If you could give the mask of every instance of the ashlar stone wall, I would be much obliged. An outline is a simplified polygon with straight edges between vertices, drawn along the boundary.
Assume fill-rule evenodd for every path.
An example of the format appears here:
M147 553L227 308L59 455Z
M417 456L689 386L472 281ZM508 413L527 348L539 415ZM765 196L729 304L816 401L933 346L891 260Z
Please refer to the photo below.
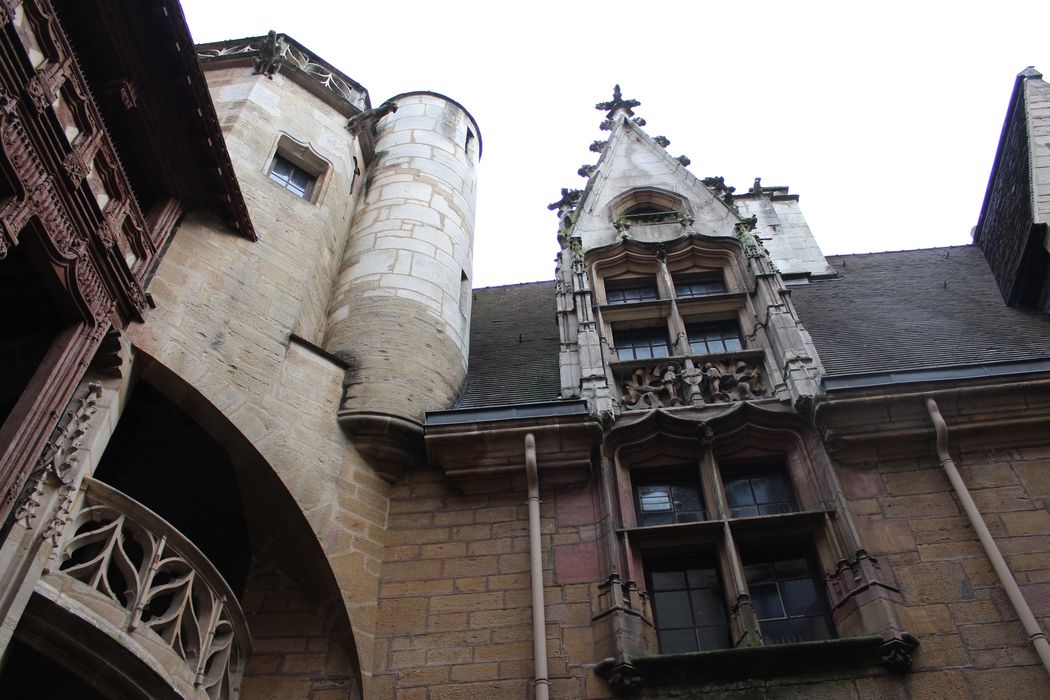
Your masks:
M449 483L438 469L411 471L391 489L391 511L380 587L373 687L375 697L419 700L474 699L529 699L533 669L527 492L524 474ZM587 485L558 484L541 476L541 514L549 668L552 698L607 697L604 685L589 669L595 661L591 628L592 602L599 574L593 494Z
M903 680L912 697L1001 698L1005 692L1012 697L1050 697L1050 681L1040 663L936 457L872 462L840 467L843 486L870 552L886 563L882 570L893 572L906 602L904 627L918 636L922 644L914 656L914 670ZM976 451L953 456L972 495L1044 631L1050 622L1050 446Z
M253 243L236 236L208 214L187 215L150 287L157 306L144 324L130 329L130 338L138 349L174 373L212 405L258 450L298 503L326 553L348 609L367 684L377 589L387 512L387 486L353 448L336 423L343 369L305 344L289 340L292 333L317 342L322 331L332 280L346 238L356 196L352 190L354 149L344 128L345 118L280 73L270 80L245 65L207 73L235 168L260 240ZM266 173L276 145L283 135L306 144L332 166L315 203L306 201L269 180Z

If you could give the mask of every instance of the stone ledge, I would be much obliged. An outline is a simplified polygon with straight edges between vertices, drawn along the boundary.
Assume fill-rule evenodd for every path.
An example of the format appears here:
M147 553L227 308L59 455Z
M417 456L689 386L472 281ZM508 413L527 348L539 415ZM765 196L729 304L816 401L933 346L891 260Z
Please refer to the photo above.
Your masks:
M809 642L641 657L632 660L632 664L637 670L646 686L709 682L747 678L791 675L881 664L884 639L878 635Z

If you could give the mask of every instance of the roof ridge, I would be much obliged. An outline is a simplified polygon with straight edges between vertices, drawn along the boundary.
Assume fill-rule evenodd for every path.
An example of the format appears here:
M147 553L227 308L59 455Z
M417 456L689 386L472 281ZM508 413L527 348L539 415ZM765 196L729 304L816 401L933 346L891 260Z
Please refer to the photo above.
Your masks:
M492 285L484 287L476 287L471 291L479 291L491 289L497 289L542 284L547 284L554 283L556 280L552 278L548 280L539 280L527 282L522 282L499 285Z
M970 243L966 244L961 244L945 246L938 246L919 248L890 249L878 251L857 252L833 254L827 254L826 257L830 258L855 257L869 255L878 255L890 253L906 253L944 250L953 249L961 249L976 248L975 244Z

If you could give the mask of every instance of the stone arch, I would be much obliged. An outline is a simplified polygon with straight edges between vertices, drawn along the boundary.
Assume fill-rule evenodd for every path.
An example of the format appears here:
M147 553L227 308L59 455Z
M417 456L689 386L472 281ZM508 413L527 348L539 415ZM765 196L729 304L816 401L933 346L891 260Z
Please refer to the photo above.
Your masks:
M135 374L196 423L213 440L227 452L238 489L251 552L241 601L256 647L249 659L243 697L250 698L282 686L281 696L306 698L322 688L335 698L342 689L347 697L361 697L361 673L359 656L350 619L334 573L316 535L297 502L268 460L221 410L190 383L146 353L136 350ZM262 569L273 574L268 578L257 575Z

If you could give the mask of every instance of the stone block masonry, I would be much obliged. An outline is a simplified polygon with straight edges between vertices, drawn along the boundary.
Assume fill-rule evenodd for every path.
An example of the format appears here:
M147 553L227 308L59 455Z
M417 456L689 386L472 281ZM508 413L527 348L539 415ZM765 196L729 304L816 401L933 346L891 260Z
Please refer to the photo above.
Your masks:
M444 97L428 93L411 93L393 98L399 109L379 122L375 160L366 172L363 201L354 217L329 312L325 348L351 358L344 408L354 411L375 411L419 423L424 411L449 407L460 391L465 377L469 335L470 289L476 172L479 150L477 125L461 107Z

